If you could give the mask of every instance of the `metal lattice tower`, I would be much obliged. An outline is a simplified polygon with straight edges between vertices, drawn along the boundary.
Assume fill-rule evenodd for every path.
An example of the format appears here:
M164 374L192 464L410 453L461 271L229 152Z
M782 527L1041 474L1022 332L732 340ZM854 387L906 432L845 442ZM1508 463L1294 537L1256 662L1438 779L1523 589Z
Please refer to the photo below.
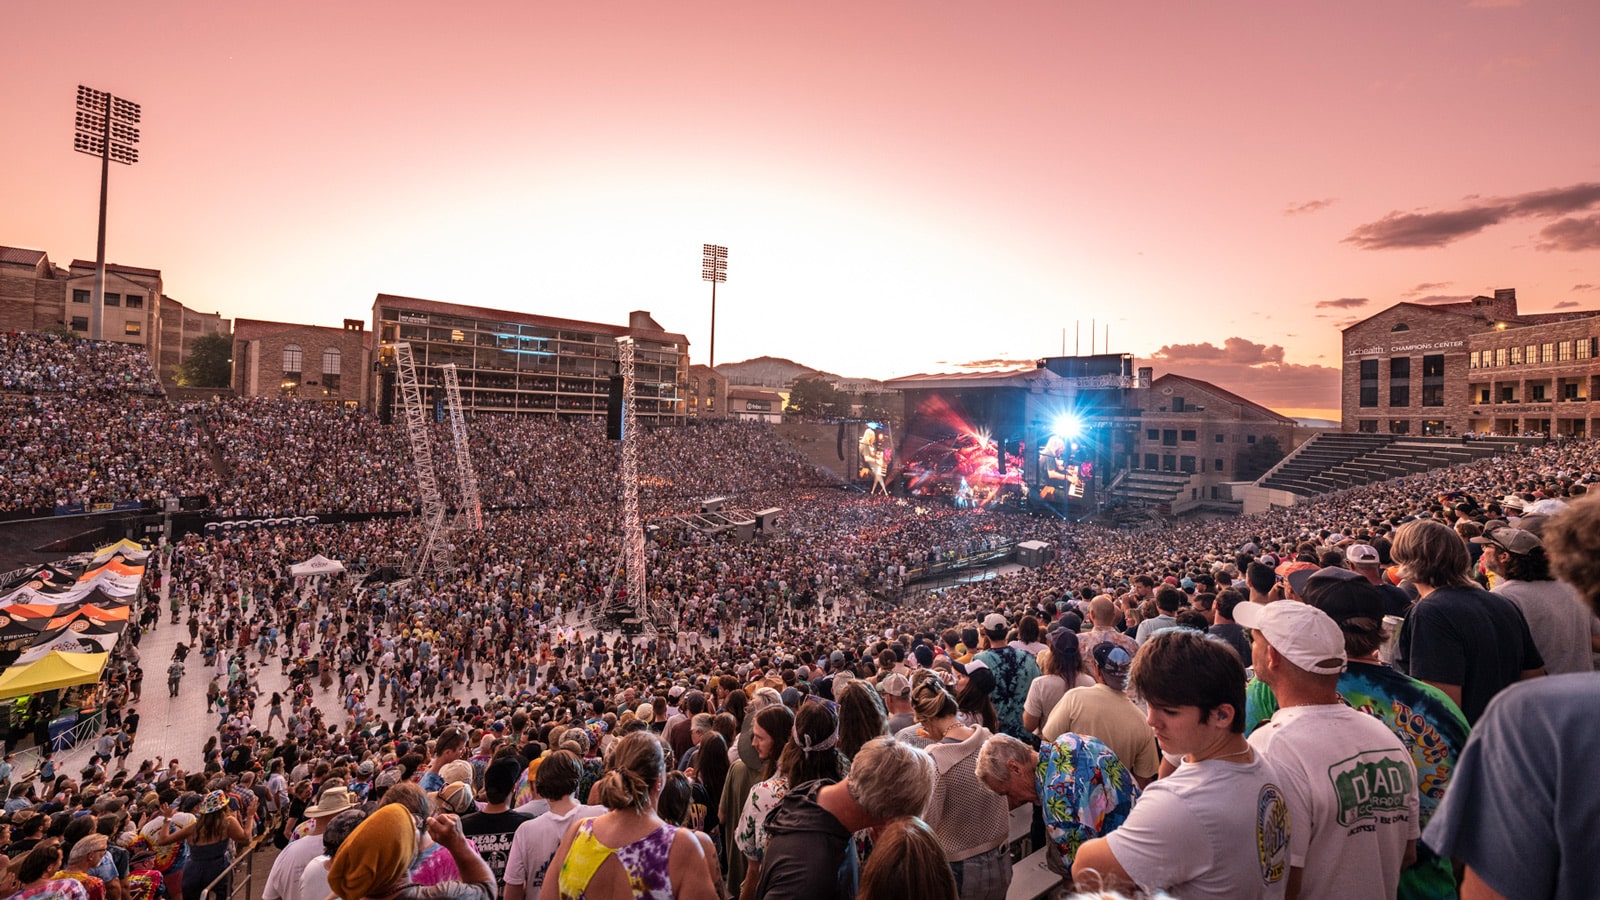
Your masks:
M408 342L394 344L400 391L422 509L422 539L418 555L407 564L411 574L421 576L429 573L448 574L451 568L445 537L445 507L436 477L428 425L412 350Z
M617 338L619 368L623 383L623 428L619 472L622 507L622 553L606 599L601 605L600 619L625 609L641 620L646 634L676 630L675 617L672 608L659 604L653 609L646 596L645 541L638 500L638 434L635 410L634 345L630 337ZM619 602L614 595L618 575L625 576L626 599Z
M458 510L458 524L467 529L478 531L483 529L482 509L475 469L470 456L464 419L456 364L447 364L442 367L446 393L446 401L452 432L458 482L461 493L461 503Z

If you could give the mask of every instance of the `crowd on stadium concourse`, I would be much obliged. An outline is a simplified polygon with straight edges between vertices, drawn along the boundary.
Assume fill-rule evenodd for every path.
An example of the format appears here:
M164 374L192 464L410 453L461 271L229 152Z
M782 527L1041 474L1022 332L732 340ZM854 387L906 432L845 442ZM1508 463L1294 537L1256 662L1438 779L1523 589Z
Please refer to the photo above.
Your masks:
M449 577L362 581L416 551L413 517L188 535L152 553L150 628L181 629L174 660L118 659L117 677L165 672L171 691L200 696L215 733L191 760L140 760L139 722L122 720L82 772L0 770L6 794L0 900L194 899L255 839L274 846L265 900L681 897L687 900L1000 900L1014 891L1013 810L1032 810L1025 844L1041 852L1054 891L1094 896L1277 898L1593 897L1600 882L1600 799L1585 764L1600 753L1592 712L1600 706L1600 443L1569 441L1338 493L1261 515L1124 530L1018 514L940 508L831 490L762 425L652 431L645 460L649 600L679 612L676 630L630 637L592 627L620 556L609 466L595 425L497 417L474 425L486 503L484 531L454 534ZM227 457L261 452L272 464L229 464L219 495L239 510L386 509L406 492L386 467L394 434L363 414L227 402L182 416ZM710 492L784 510L785 529L750 542L703 534L662 519ZM1033 539L1053 545L1047 564L935 590L912 581L921 567ZM293 578L289 567L316 553L343 561L357 575ZM291 688L261 690L270 670Z

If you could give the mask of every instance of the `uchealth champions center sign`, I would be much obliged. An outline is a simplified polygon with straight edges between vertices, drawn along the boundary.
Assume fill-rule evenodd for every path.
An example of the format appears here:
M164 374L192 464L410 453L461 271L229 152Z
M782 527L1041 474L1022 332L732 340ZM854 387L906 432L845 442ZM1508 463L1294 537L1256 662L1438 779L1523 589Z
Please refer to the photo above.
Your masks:
M1467 345L1464 340L1456 340L1430 343L1406 344L1386 349L1375 346L1347 350L1347 357L1388 355L1418 351L1443 350L1463 348Z

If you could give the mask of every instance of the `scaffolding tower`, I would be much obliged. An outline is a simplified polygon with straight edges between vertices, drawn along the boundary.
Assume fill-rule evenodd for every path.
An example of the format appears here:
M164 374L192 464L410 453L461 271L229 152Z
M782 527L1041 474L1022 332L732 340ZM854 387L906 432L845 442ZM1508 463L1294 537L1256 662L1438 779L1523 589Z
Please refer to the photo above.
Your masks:
M619 472L622 513L622 550L605 598L596 611L595 624L602 627L612 626L627 618L633 619L637 628L645 634L671 633L676 630L676 611L666 604L650 604L646 595L645 540L638 500L638 434L635 410L634 347L632 337L617 338L619 370L622 380L622 433ZM625 579L622 596L617 596L617 584Z
M446 535L445 506L438 483L432 452L426 409L424 405L411 346L406 341L394 345L398 379L407 430L410 441L421 506L422 538L418 554L407 562L408 575L421 576L431 573L443 575L451 571Z
M458 483L461 493L461 502L458 508L457 523L463 530L483 531L482 509L475 469L469 453L468 438L465 426L456 365L452 363L442 366L446 395L446 403L452 432Z

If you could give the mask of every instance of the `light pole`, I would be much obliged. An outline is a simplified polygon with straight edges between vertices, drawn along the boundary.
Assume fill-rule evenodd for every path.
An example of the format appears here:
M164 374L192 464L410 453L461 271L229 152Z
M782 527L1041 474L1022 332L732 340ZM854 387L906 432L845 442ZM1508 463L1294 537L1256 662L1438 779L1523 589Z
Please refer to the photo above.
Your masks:
M703 260L702 279L712 283L711 325L710 338L709 367L714 369L715 361L715 335L716 283L726 282L727 255L727 247L711 244L703 244Z
M141 119L141 105L79 84L77 91L77 109L75 115L74 150L101 158L102 165L98 225L96 271L90 314L90 339L103 340L102 328L105 269L105 242L109 163L115 161L129 166L138 161L139 128L134 127Z

